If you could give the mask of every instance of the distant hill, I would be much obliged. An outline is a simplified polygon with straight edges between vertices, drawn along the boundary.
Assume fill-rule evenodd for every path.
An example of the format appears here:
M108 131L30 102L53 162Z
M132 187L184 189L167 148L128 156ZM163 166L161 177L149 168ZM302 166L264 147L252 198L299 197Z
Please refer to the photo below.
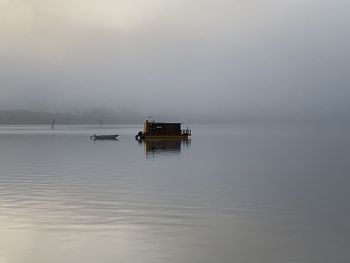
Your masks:
M100 109L59 112L21 110L18 109L14 110L0 110L0 125L33 124L39 124L48 125L54 118L56 124L100 124L101 120L105 124L142 124L150 114L157 121L192 123L227 123L242 124L246 123L259 124L288 123L318 123L330 125L344 125L349 126L350 122L350 112L346 112L342 114L334 115L327 115L317 114L313 115L307 114L294 116L290 115L285 116L276 114L274 115L241 115L237 114L213 115L200 114L202 115L184 114L176 115L162 112L155 114L133 112L129 110L123 110L115 111L107 109Z
M98 109L83 112L75 113L67 113L38 111L20 110L4 110L0 111L0 124L49 124L52 119L55 119L55 124L97 124L102 120L104 124L121 124L142 123L146 117L140 114L124 112L120 113L117 113L111 110Z

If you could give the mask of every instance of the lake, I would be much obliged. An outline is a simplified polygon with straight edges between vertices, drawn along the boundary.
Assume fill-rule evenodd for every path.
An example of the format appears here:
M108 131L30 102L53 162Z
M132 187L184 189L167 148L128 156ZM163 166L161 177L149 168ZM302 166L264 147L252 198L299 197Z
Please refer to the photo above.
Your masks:
M13 263L82 262L86 263L137 262L199 262L235 262L239 263L254 262L278 263L285 262L350 262L350 141L349 130L327 127L280 125L190 125L193 135L190 141L153 143L149 144L136 141L134 137L143 126L131 125L107 126L101 129L97 126L58 126L53 132L46 126L0 126L0 263ZM91 141L89 136L94 133L101 134L116 133L120 135L118 141Z

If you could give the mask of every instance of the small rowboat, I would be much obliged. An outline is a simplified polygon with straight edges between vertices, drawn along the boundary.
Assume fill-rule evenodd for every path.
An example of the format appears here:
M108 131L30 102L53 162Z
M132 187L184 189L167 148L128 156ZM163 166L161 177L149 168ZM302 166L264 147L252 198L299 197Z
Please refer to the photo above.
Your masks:
M117 137L120 135L97 135L93 134L95 135L89 137L91 138L89 139L94 140L117 140Z

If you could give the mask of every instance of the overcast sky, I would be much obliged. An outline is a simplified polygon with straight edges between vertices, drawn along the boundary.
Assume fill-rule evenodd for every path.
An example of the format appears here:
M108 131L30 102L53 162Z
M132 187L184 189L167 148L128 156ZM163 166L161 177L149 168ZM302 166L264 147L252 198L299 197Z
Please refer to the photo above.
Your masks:
M0 108L42 109L55 111L76 108L108 107L114 109L132 109L142 112L164 112L177 114L258 115L342 115L350 113L350 0L150 0L0 0Z

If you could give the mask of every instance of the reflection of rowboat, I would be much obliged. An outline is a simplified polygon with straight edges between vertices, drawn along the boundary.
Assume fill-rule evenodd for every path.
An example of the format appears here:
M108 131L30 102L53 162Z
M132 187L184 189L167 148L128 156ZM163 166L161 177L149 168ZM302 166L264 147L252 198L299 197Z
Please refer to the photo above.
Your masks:
M93 140L117 140L117 137L120 135L95 135L94 133L94 135L90 137Z

